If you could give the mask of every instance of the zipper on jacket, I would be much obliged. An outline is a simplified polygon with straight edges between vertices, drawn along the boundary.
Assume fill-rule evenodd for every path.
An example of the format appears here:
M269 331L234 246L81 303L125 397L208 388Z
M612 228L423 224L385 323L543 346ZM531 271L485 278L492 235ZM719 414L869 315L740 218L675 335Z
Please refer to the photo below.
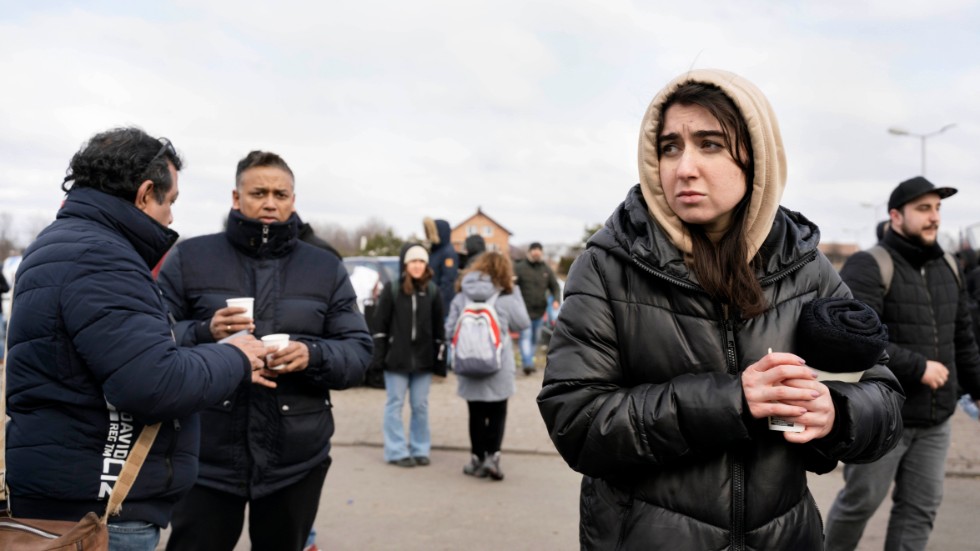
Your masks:
M668 275L651 267L641 260L636 256L631 257L634 264L646 272L685 289L706 293L705 289L688 281Z
M726 354L727 372L732 375L738 375L736 348L734 334L734 324L732 320L726 318L725 322L726 338Z
M815 250L805 255L785 269L769 276L764 277L759 280L760 286L766 286L785 278L799 270L817 257L817 251Z
M417 332L417 322L416 318L417 314L417 301L416 294L415 292L411 295L412 309L412 315L411 338L411 342L415 343Z
M733 459L731 468L732 486L732 525L730 535L730 548L735 551L741 551L745 549L745 531L744 527L745 507L745 475L742 454L741 450L734 450L732 454ZM727 315L724 323L726 334L726 360L728 373L738 377L737 354L734 333L734 323Z
M926 274L926 266L924 265L920 268L920 272L923 282L923 287L926 293L930 311L932 315L932 321L931 325L933 331L934 357L938 359L940 357L939 344L938 324L935 312L933 307L933 303L931 293L929 289L929 283ZM934 424L937 420L937 406L939 389L931 389L930 410L930 417Z
M167 476L165 488L170 488L172 484L174 476L173 461L173 455L175 451L177 442L181 428L179 420L173 419L174 435L169 445L165 455L165 461L167 472Z
M264 224L262 230L262 243L264 244L268 243L269 237L269 226L268 224Z

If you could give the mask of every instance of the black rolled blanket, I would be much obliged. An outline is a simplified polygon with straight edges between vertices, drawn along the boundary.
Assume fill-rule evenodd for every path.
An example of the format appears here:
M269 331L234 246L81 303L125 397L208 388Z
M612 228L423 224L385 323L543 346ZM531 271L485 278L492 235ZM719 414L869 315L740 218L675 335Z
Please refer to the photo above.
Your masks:
M859 372L870 368L877 363L888 341L888 330L880 321L875 311L858 300L834 297L816 299L804 305L797 327L797 352L810 366L820 370L835 373Z

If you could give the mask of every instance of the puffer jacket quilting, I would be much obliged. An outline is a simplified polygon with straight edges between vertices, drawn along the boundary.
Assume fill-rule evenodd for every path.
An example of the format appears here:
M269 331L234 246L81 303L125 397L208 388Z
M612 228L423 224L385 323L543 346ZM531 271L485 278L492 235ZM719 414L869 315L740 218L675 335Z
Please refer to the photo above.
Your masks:
M539 407L558 450L571 467L583 474L581 540L583 549L643 549L656 541L659 548L682 550L727 549L819 549L822 544L820 516L806 486L805 470L827 472L839 461L874 461L894 446L901 431L899 384L882 365L867 371L859 384L828 382L838 413L834 431L822 440L806 445L792 445L746 412L739 373L768 351L794 351L795 324L803 304L817 297L850 295L831 265L816 249L818 230L800 214L781 209L760 252L765 262L759 275L770 310L751 320L726 319L723 308L704 293L687 269L680 254L651 218L637 185L572 267L565 291L565 302L552 340ZM602 500L604 507L589 506L593 500Z
M378 305L375 310L373 325L378 332L374 335L375 345L375 361L382 365L384 370L396 373L418 373L438 371L443 376L444 359L437 362L437 357L444 342L443 311L442 300L437 287L431 281L425 290L417 290L411 295L406 295L401 288L402 280L386 283L379 296Z
M928 261L920 256L929 252L892 232L887 232L881 244L892 255L894 270L889 290L885 296L879 266L870 254L862 251L851 256L841 271L841 275L858 299L866 303L876 311L889 330L888 366L902 385L907 397L903 409L903 418L906 426L925 427L934 426L946 420L954 413L959 395L958 385L974 396L980 396L980 357L972 330L972 321L968 313L966 290L959 284L938 247L932 250ZM934 391L921 382L927 359L941 362L950 370L947 384Z
M9 337L8 382L7 475L14 514L31 518L78 520L88 511L104 514L107 494L144 425L160 421L162 426L118 519L139 520L166 527L174 503L190 488L198 474L199 421L196 413L230 395L240 382L248 378L250 367L244 355L232 346L214 345L185 349L176 345L160 290L149 272L177 237L125 200L88 188L72 189L56 220L42 232L25 253L18 271Z
M255 336L284 332L309 347L310 358L307 370L278 376L276 390L245 382L229 399L203 412L200 485L256 499L296 482L328 457L334 426L329 391L359 385L371 360L372 342L362 315L356 309L354 292L341 260L331 253L298 240L295 216L286 222L266 225L245 218L235 209L230 213L227 232L194 238L178 244L168 256L158 278L177 322L177 341L186 347L213 340L207 325L216 310L224 307L227 297L254 296Z

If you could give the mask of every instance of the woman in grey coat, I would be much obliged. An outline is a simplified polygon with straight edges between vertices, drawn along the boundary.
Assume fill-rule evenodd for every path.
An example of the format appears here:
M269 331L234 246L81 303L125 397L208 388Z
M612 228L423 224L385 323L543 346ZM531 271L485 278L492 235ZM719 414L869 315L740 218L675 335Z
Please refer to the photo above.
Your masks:
M471 460L463 468L464 474L501 481L504 476L500 466L500 450L506 418L507 399L515 393L515 363L509 331L520 331L531 325L519 287L514 285L513 270L510 260L498 252L486 252L474 260L457 284L458 292L451 303L446 321L446 334L451 338L460 315L469 303L492 301L497 315L502 346L500 370L489 376L473 377L457 374L458 395L467 401L469 413L469 431L471 443Z

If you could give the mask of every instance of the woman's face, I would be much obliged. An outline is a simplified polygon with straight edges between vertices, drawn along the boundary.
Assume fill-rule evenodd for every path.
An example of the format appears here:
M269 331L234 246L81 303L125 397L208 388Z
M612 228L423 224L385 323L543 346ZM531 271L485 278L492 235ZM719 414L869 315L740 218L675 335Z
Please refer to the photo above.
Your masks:
M701 106L674 104L665 111L663 129L659 139L659 172L668 205L679 218L689 224L702 225L707 233L723 233L730 227L734 209L747 192L744 173L729 154L727 141L721 125L711 113Z
M411 260L406 266L406 271L411 278L417 279L421 278L421 277L425 271L427 265L425 261L421 260Z

